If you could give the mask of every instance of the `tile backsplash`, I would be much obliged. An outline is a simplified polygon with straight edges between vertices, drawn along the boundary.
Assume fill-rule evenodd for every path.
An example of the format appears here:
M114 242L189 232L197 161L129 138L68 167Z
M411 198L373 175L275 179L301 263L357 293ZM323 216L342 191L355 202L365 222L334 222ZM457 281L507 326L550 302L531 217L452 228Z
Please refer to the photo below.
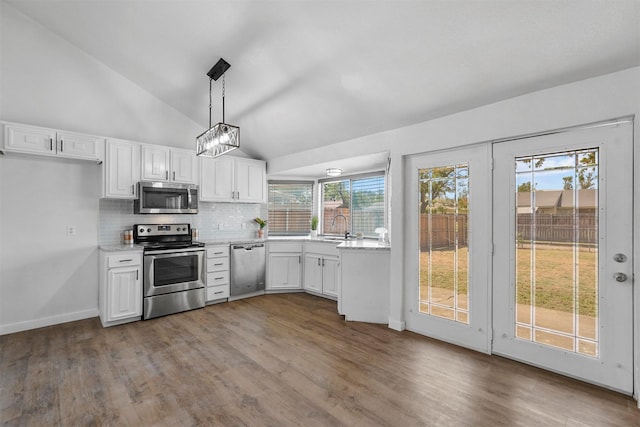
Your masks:
M144 223L188 223L199 230L199 240L234 239L244 239L255 238L259 227L253 220L256 217L267 218L267 204L217 203L199 202L199 213L195 215L142 215L133 213L133 200L100 199L99 214L99 245L114 245L122 243L123 230L131 229L133 224Z

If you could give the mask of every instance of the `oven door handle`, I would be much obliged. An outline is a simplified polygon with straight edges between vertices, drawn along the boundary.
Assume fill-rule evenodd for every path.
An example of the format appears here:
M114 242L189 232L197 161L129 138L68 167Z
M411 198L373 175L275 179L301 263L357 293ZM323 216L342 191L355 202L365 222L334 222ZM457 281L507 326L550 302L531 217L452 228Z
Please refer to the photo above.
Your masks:
M160 250L156 250L146 251L143 256L152 256L156 257L165 258L172 256L183 256L192 254L195 252L205 252L205 249L202 247L198 247L194 248L172 249Z

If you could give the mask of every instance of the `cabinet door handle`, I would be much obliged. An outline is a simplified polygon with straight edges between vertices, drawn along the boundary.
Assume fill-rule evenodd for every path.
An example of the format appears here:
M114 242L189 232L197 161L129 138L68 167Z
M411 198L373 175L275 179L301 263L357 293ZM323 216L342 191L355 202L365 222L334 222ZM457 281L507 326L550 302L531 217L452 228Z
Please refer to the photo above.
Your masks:
M214 280L220 280L224 279L224 277L215 277Z
M132 184L131 187L131 194L134 195L135 193L135 185Z
M214 293L215 295L220 294L221 294L225 291L218 291Z
M322 267L326 266L325 265L325 260L323 257L322 262Z
M53 151L52 138L50 138L50 151Z
M136 280L139 280L139 270L136 270Z
M224 253L225 252L214 252L214 255L220 255Z
M301 264L301 256L299 255L298 259L299 257L299 264Z
M218 263L214 264L214 266L221 266L225 264L223 263Z
M174 170L173 172L173 180L174 182L176 178L176 174Z
M240 195L238 190L237 195L237 199L239 200L240 199Z
M322 265L321 264L321 260L322 259L318 258L318 266Z
M60 150L62 153L63 149L63 139L61 139L60 142Z
M167 182L169 179L169 172L167 171L165 171L165 175Z
M124 260L119 260L119 262L130 262L134 260L131 259L122 259Z

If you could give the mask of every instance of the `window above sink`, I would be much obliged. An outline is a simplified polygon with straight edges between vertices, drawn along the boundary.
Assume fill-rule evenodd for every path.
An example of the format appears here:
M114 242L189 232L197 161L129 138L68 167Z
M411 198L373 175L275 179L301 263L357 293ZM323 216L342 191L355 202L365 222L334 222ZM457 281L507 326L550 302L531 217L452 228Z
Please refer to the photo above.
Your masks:
M355 237L359 232L365 237L376 237L375 228L385 227L386 221L386 214L385 173L381 171L372 173L320 180L320 212L321 234L324 238L333 237L337 240L344 240L345 231Z

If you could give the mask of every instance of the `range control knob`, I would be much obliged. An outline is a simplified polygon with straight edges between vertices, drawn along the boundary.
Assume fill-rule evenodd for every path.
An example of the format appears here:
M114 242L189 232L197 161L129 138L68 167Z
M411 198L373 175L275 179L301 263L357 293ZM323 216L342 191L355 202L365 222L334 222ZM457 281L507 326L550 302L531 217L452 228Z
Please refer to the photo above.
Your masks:
M182 230L181 229L179 226L177 229L178 232Z
M147 232L151 232L152 231L150 227L149 229L148 227Z
M142 229L141 227L139 230L140 233L143 233L144 231L143 227Z

